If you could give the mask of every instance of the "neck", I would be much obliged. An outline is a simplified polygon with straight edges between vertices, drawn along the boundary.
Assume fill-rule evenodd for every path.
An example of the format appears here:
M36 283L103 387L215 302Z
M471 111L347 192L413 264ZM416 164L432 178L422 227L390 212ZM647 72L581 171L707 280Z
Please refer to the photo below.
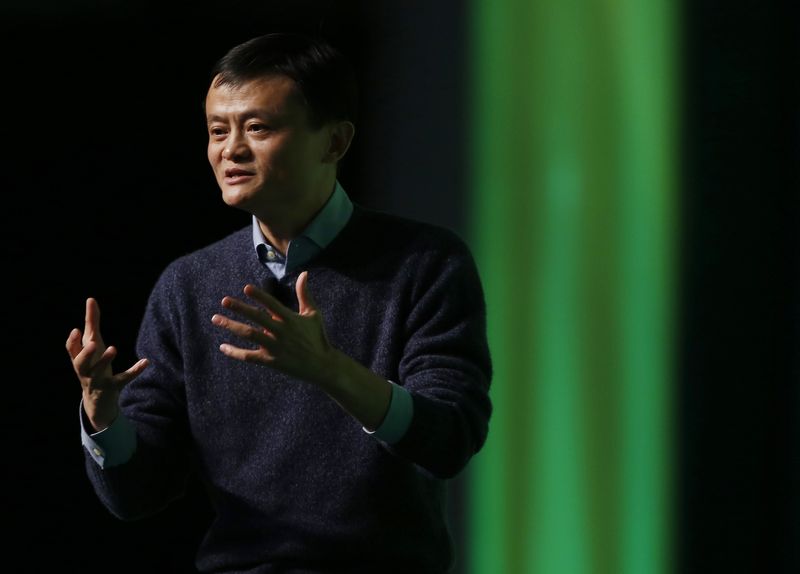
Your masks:
M327 193L321 193L314 196L313 200L307 202L303 205L294 204L290 205L284 204L273 206L261 213L255 214L262 232L269 243L285 256L290 242L302 232L319 213L333 193L335 181L327 187Z

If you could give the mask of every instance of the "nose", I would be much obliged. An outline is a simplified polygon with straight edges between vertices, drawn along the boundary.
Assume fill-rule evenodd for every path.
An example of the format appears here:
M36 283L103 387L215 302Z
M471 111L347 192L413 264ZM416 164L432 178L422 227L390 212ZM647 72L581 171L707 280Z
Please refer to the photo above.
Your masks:
M250 151L244 138L240 136L238 129L229 135L221 154L223 159L231 161L239 161L248 157Z

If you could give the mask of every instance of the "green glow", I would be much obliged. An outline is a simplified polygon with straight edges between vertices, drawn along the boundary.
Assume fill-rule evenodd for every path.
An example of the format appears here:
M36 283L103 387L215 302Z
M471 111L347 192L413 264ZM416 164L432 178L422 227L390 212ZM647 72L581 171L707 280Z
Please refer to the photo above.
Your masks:
M600 2L503 0L473 3L473 75L472 240L486 290L490 341L495 367L492 396L495 407L488 443L470 467L471 502L470 571L476 574L517 573L556 574L590 573L661 574L671 570L671 341L673 304L675 89L674 51L675 17L667 0Z

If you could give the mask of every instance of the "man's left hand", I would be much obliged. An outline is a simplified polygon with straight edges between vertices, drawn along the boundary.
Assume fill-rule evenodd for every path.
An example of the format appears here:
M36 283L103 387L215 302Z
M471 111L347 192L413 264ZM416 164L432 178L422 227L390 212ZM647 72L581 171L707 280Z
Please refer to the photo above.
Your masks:
M330 372L330 364L336 351L330 344L326 335L321 315L309 293L307 284L308 274L305 270L299 276L296 283L296 290L299 308L297 313L280 303L275 297L251 284L244 286L244 293L258 304L251 305L229 295L222 299L222 306L244 319L249 320L251 324L238 321L220 314L213 315L211 322L256 345L256 349L246 349L224 342L219 350L230 357L241 361L259 363L272 367L292 376L317 384L324 384L324 379Z

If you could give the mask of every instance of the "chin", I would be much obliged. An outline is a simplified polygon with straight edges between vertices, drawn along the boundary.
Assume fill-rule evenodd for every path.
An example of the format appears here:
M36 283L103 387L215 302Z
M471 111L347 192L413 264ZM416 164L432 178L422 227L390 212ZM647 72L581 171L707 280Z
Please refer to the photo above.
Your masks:
M222 190L222 200L229 206L241 209L246 209L247 204L250 203L251 195L240 189L235 188L223 187Z

